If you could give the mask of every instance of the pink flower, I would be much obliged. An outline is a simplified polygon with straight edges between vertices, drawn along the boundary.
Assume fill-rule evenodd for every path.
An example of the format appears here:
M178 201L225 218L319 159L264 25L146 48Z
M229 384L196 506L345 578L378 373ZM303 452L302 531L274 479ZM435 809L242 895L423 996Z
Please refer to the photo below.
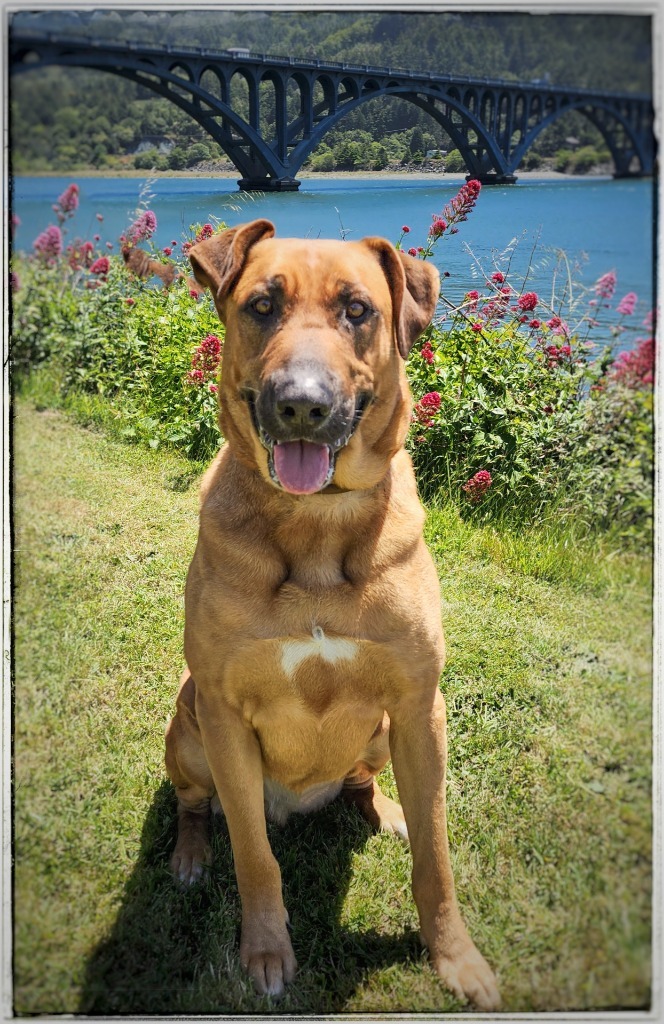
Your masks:
M476 290L471 290L466 293L465 298L475 302L479 299L479 292Z
M129 297L125 299L125 301L126 305L131 306L135 305L135 300Z
M537 329L541 326L541 322L536 319L534 319L530 321L529 326L533 329Z
M99 241L100 241L101 236L98 234L96 234L93 236L93 240L98 242Z
M200 296L199 297L199 293L195 290L190 288L189 293L190 297L196 300L198 300Z
M620 301L617 307L617 312L622 315L633 315L638 298L635 292L628 292Z
M654 384L655 358L655 343L654 338L640 340L635 349L628 352L623 352L619 354L611 369L612 377L624 385L635 390L641 390Z
M406 225L404 225L401 230L403 234L407 234L410 233L410 227Z
M113 246L113 244L109 242L106 242L106 247L107 249L112 250Z
M616 272L610 271L601 276L597 281L595 285L595 293L605 299L611 299L614 293L617 281Z
M100 257L92 263L89 269L92 274L108 274L110 267L109 259L105 256Z
M499 271L495 271L491 276L491 280L499 284L501 284L504 282L505 278L503 273Z
M165 247L162 251L164 255L169 256L172 254L172 248L170 247Z
M95 214L96 218L100 223L103 222L104 218L100 213Z
M533 292L527 292L522 294L517 301L518 306L523 311L533 311L539 301L537 294Z
M209 391L212 393L217 393L218 389L218 385L214 383L210 383L209 386Z
M61 224L68 216L73 216L79 204L79 186L72 182L59 197L57 203L53 207Z
M474 503L479 502L492 484L492 478L490 473L486 470L480 470L463 485L462 489L466 494L469 500Z
M417 257L418 253L418 249L413 247L410 247L407 253L413 257Z
M472 324L472 330L477 333L481 332L482 330L482 324L478 322Z
M155 214L149 210L145 210L132 224L126 232L126 239L130 244L135 245L139 242L151 238L157 227L157 220Z
M555 333L564 335L568 335L568 325L558 316L554 316L545 324L549 329Z
M54 261L62 252L63 242L61 229L54 225L49 225L37 238L33 243L33 247L37 256L48 261Z

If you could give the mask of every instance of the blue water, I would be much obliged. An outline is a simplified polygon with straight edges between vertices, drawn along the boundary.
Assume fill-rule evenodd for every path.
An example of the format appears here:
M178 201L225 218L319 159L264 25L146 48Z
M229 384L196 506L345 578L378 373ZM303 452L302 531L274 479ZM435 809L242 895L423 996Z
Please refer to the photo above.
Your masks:
M554 250L564 250L572 262L580 262L580 282L589 285L610 269L618 274L617 296L633 290L639 297L639 310L645 313L653 306L654 188L650 180L589 179L564 181L522 181L516 185L484 187L474 210L455 236L443 237L434 258L440 269L450 272L444 287L452 299L482 282L477 268L510 270L513 282L530 267L529 284L549 297ZM263 215L274 221L279 234L310 238L324 237L357 239L375 233L396 242L404 224L411 228L404 245L423 245L432 216L439 213L464 181L459 177L436 180L332 178L303 179L299 193L265 194L239 193L235 178L162 178L149 182L150 206L157 216L158 227L154 240L159 248L190 237L190 224L221 221L232 226ZM13 184L13 211L22 219L14 240L18 249L29 250L36 235L55 219L50 206L73 179L80 185L80 207L74 219L66 224L71 237L101 235L100 246L109 240L117 250L117 238L130 223L145 183L139 179L17 176ZM98 212L105 218L101 224L95 219Z

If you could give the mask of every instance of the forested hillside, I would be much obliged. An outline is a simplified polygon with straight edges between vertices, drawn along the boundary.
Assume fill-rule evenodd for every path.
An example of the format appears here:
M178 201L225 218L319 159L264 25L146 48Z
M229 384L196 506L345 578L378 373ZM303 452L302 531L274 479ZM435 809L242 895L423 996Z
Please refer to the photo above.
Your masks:
M162 45L248 46L253 51L528 81L535 79L599 89L649 92L651 88L651 23L649 17L613 15L473 13L266 13L207 11L111 11L19 13L13 17L11 28L54 31L115 41L132 40ZM71 170L89 167L181 169L224 156L203 130L172 103L119 78L101 72L55 67L13 76L11 88L11 126L14 171ZM424 160L428 150L452 148L446 134L425 113L407 102L380 98L364 105L343 120L312 156L310 167L319 170L373 168ZM602 156L601 137L583 116L571 114L543 133L528 158L534 167L544 157L573 160L565 142L573 135L576 149L593 149ZM241 109L245 99L240 88L235 100ZM267 127L271 113L267 103L263 111Z

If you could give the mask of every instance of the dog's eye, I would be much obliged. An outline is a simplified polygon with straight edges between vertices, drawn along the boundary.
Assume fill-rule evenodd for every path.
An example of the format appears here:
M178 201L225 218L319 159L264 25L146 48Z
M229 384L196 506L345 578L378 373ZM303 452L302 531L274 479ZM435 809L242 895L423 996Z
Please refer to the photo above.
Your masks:
M346 314L349 319L358 321L367 313L367 307L362 301L353 301L346 307Z
M273 303L268 297L259 297L252 302L252 309L258 314L262 316L269 316L273 311Z

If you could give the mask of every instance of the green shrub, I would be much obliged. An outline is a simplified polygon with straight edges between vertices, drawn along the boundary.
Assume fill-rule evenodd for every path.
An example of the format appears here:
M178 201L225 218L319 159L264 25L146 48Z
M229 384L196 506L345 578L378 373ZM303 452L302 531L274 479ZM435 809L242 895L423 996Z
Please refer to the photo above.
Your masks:
M555 154L555 160L554 167L557 172L562 173L566 173L571 166L574 158L574 153L568 149L558 149Z
M600 158L596 149L591 146L583 146L573 156L571 163L571 168L574 173L581 174L585 174L600 162Z
M327 149L324 152L320 153L313 157L310 163L311 168L313 171L328 172L335 170L335 159L334 154L331 150Z
M445 171L448 173L459 173L466 170L466 165L461 153L457 150L451 150L445 158Z
M581 290L573 304L567 291L546 302L495 268L455 309L447 302L445 316L435 319L406 364L415 402L409 445L422 494L451 501L471 518L508 520L516 525L566 518L586 531L610 528L639 538L650 531L652 514L654 342L645 339L634 352L613 360L612 343L634 312L636 296L625 296L614 313L615 273L604 274L592 289ZM20 259L14 268L20 283L13 295L12 372L17 385L38 365L46 366L60 385L65 404L89 395L88 409L104 406L113 413L102 421L128 440L177 446L196 459L208 459L218 447L216 377L224 333L211 300L189 291L187 264L181 265L182 277L168 290L131 278L119 256L100 261L99 254L90 251L83 266L77 253L47 253ZM480 183L471 181L434 217L424 246L413 246L410 253L425 259L468 218L480 193ZM145 226L154 215L145 210L133 225ZM195 237L208 237L215 231L208 223ZM553 280L569 280L556 270ZM410 233L404 226L399 246Z

